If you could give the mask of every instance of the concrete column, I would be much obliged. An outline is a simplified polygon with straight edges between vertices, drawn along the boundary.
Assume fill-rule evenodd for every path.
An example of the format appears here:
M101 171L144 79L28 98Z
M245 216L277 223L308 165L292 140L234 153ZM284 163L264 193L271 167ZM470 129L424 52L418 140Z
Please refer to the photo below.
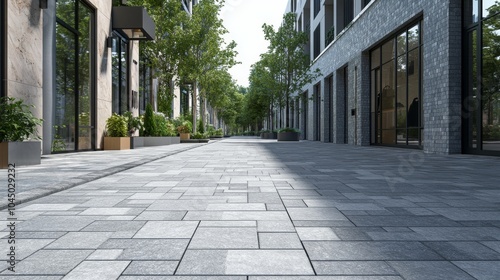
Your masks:
M52 131L54 115L53 105L53 100L56 90L55 78L56 74L56 67L55 63L56 59L55 47L56 41L56 19L55 0L48 0L48 8L43 11L43 117L44 121L43 126L43 131L42 154L51 154L53 130Z

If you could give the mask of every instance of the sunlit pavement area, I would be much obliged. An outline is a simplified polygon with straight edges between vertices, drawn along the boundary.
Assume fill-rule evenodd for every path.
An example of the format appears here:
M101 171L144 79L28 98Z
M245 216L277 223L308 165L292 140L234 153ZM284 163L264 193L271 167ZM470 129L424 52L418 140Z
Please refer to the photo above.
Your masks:
M316 142L279 142L248 137L233 138L194 146L182 144L164 148L147 148L123 152L94 152L53 156L42 160L41 166L17 167L19 195L35 197L36 188L28 187L36 182L40 188L54 193L17 205L15 235L15 273L8 270L9 262L2 261L0 279L290 279L500 279L500 157L461 155L446 156L426 154L419 150L339 145ZM1 259L7 260L9 251L8 211L4 209L1 216L4 224ZM1 170L2 181L7 185L7 171ZM55 192L59 184L67 190ZM5 190L2 204L8 201Z

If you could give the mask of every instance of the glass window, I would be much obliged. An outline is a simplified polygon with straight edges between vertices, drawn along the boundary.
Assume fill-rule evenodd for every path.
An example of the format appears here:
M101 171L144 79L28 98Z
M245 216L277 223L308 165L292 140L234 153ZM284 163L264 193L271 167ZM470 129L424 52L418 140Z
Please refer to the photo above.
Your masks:
M498 43L500 40L500 14L485 21L483 25L483 35L482 50L483 54L482 61L482 95L481 99L482 103L482 130L483 150L489 150L500 151L500 85L498 79L500 76L500 54L499 56L500 47Z
M500 12L500 8L499 5L500 5L497 0L483 0L482 3L482 17L484 18L492 16Z
M111 53L112 59L112 111L118 114L122 114L129 110L128 78L128 55L128 45L126 41L120 37L117 33L113 33L113 41Z
M397 56L400 56L406 53L406 43L407 39L406 32L403 32L402 34L397 37Z
M472 24L478 22L479 14L479 0L465 0L465 4L464 8L465 14L465 24L467 25Z
M372 69L371 78L371 92L372 98L371 109L371 141L376 144L399 145L421 145L422 126L421 115L422 108L421 103L421 51L423 47L419 42L420 24L416 24L385 43L380 47L371 52ZM381 48L382 65L379 69L377 58ZM397 51L397 58L393 57Z
M385 43L382 47L382 63L385 63L394 58L395 49L394 48L394 40L390 40L389 42Z
M419 45L419 27L420 26L416 25L414 26L408 30L408 49L409 51L414 49L418 47Z
M376 67L380 67L380 48L378 48L371 52L371 69L378 68Z

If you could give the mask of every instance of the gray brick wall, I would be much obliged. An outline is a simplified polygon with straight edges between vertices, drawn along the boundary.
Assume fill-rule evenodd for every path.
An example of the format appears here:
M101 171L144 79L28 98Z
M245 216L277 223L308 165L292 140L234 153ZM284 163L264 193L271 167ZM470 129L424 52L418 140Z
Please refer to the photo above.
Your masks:
M461 1L451 0L434 1L428 0L417 1L409 0L375 0L336 40L313 64L313 68L319 68L323 75L303 89L313 93L313 84L324 81L325 77L333 74L334 78L333 143L344 143L344 112L342 68L347 66L349 70L348 126L349 144L370 145L370 90L369 51L386 39L390 38L417 18L423 18L423 75L422 84L424 124L424 151L432 153L460 153L461 147ZM307 139L313 139L314 112L310 101ZM324 119L329 113L325 108L322 118L323 132L328 131L329 122ZM356 108L357 117L351 116L350 110ZM357 73L356 85L354 82L355 69ZM326 136L321 137L325 142ZM328 105L323 104L323 109Z

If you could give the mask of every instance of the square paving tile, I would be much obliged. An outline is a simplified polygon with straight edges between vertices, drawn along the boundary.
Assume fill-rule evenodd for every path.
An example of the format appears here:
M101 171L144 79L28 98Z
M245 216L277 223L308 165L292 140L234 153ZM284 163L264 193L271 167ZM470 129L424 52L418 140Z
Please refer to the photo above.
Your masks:
M269 221L261 220L257 221L257 227L259 232L295 232L295 228L292 223L288 218L287 220L277 221Z
M16 211L66 211L78 205L79 204L32 204L25 207L21 207Z
M323 241L330 240L340 240L340 239L330 227L297 227L296 230L298 234L300 239L304 241L318 241L325 240Z
M96 219L93 217L81 216L38 216L19 224L16 230L19 231L30 231L37 232L42 231L46 232L73 231L78 231L85 227L94 221Z
M296 233L259 233L259 243L261 249L303 249L302 245Z
M486 280L498 280L500 273L500 261L457 261L452 263L454 264L471 275L477 279Z
M255 228L198 228L189 245L189 249L247 249L258 248L257 232Z
M225 274L234 275L314 275L313 271L305 252L301 250L209 250L188 250L180 264L176 274L181 275L223 275Z
M89 260L115 260L123 253L123 249L108 249L110 250L104 249L98 249L100 250L96 250L86 259Z
M329 220L342 221L346 221L347 218L335 208L288 208L288 212L292 220L301 220L320 221Z
M46 247L48 249L95 249L99 247L103 243L110 238L113 233L111 232L69 232Z
M350 275L365 275L369 276L382 275L400 275L394 269L385 262L381 261L312 261L313 265L317 274L320 275L339 275L343 276Z
M63 278L66 280L70 280L93 279L112 280L117 279L129 264L129 261L84 261Z
M92 250L40 250L27 258L16 265L16 273L21 274L64 275L68 273L89 255L92 253ZM13 274L11 271L5 271L1 274Z
M375 261L380 260L442 260L442 257L429 248L418 242L399 242L377 241L304 241L303 244L311 260L364 260L368 261L373 260Z
M109 239L98 248L101 249L123 249L123 253L116 259L120 260L180 260L188 244L189 239Z
M404 279L411 280L439 280L443 279L458 280L470 280L475 279L451 263L444 261L390 261L389 263Z
M132 261L123 273L123 275L173 275L177 266L178 262L176 261Z
M198 222L190 221L149 221L135 234L134 238L191 238L195 230L198 225Z

